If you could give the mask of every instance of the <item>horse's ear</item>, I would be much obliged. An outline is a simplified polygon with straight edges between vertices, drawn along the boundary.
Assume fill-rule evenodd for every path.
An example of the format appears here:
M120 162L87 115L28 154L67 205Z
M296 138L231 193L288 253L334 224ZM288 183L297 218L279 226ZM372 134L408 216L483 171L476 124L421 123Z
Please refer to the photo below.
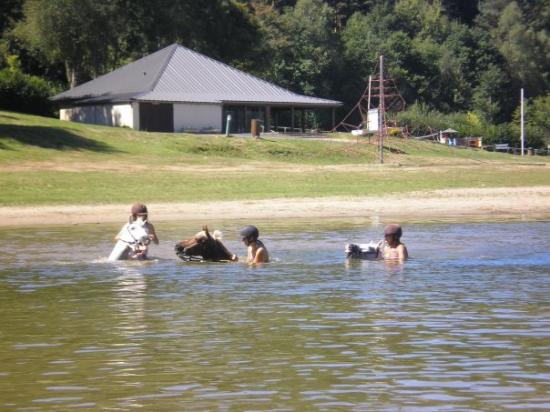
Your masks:
M209 235L210 237L207 225L204 225L202 229L208 237Z

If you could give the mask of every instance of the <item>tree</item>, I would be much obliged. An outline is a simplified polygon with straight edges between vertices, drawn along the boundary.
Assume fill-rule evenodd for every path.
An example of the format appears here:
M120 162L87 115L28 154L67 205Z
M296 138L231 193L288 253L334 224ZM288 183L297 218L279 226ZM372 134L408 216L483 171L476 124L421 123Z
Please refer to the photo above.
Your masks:
M510 108L514 107L509 94L505 91L510 89L510 85L511 81L507 75L496 65L491 64L485 71L480 74L477 86L473 94L473 108L487 123L501 123L505 121L511 113Z
M549 22L550 12L546 2L538 0L529 1L525 0L518 1L508 0L483 0L480 4L480 14L476 20L480 27L489 33L493 42L505 61L509 71L515 83L514 88L525 87L529 94L533 96L546 93L550 87L550 41Z
M525 24L524 15L516 2L511 2L502 12L499 19L498 25L494 33L498 48L506 60L512 74L527 90L532 95L536 95L550 87L550 34L544 30L538 32L534 29Z
M527 122L534 127L539 128L548 142L550 141L550 94L545 95L537 97L528 102L526 111L527 115Z
M393 29L406 32L411 37L416 37L422 39L430 39L437 42L443 41L447 33L447 19L442 15L441 0L434 0L429 2L425 0L399 0L396 4L394 10L399 26Z
M331 90L331 77L338 63L338 39L332 29L333 10L321 0L299 0L293 9L287 8L284 13L279 14L274 10L269 13L265 13L261 23L263 31L269 46L272 62L271 67L267 70L266 75L278 84L308 95L316 94L327 95Z
M11 28L17 20L21 19L22 15L23 4L24 0L2 0L0 3L0 36L7 30Z
M41 78L23 73L17 56L10 56L7 60L7 67L0 71L0 109L5 110L9 110L42 115L51 115L53 111L49 98L56 90L48 82Z
M479 14L478 7L478 0L441 0L442 9L444 14L450 19L456 19L460 22L471 26L475 18Z
M51 63L61 62L65 64L69 84L73 87L83 81L97 76L135 59L176 42L227 62L245 66L257 58L259 46L258 29L247 5L232 0L205 0L198 2L191 0L114 0L107 2L100 0L27 0L24 9L25 18L18 26L17 33L30 47L43 53Z
M379 4L367 16L357 13L350 18L342 36L347 56L365 79L372 73L380 55L384 55L387 69L391 77L396 81L403 96L408 103L423 102L431 107L447 112L466 108L471 91L465 70L469 65L467 48L461 34L467 32L457 23L452 24L443 16L438 1L431 4L423 0L399 0L393 9L387 4Z
M372 9L376 3L376 0L326 0L326 3L333 9L335 18L334 25L337 31L341 32L345 26L349 18L355 13L367 14Z
M104 72L108 60L109 50L115 36L115 31L110 16L115 12L113 3L96 0L60 0L56 1L42 0L27 0L24 7L25 19L18 25L17 34L28 43L31 48L38 49L53 63L60 61L64 63L69 84L73 87L82 81Z

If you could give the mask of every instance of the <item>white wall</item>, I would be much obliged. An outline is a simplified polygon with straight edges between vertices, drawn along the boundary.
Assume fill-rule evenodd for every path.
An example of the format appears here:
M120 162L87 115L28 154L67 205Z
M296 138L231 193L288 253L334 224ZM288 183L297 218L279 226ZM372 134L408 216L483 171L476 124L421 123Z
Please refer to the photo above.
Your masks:
M222 115L222 108L221 104L184 103L173 103L174 113L174 132L190 131L213 130L221 131Z
M138 130L140 129L140 118L139 103L137 102L132 102L131 105L133 113L133 129Z
M120 104L116 105L103 105L85 106L60 109L60 119L65 120L85 123L105 125L134 128L134 116L133 109L131 104Z

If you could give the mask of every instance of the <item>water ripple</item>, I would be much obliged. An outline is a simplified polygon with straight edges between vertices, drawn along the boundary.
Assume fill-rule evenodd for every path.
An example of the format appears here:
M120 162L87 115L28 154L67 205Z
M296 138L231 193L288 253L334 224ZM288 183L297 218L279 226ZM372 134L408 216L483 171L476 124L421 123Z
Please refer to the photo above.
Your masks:
M312 222L293 226L285 222L265 223L261 229L275 262L255 269L244 264L184 264L172 259L172 240L197 229L184 223L156 225L164 240L155 252L156 261L108 263L104 259L113 243L103 225L16 230L0 234L8 248L0 273L0 299L3 327L0 334L0 409L29 410L109 409L114 410L354 410L405 411L484 410L549 410L549 398L550 276L550 223L408 224L404 237L413 258L404 264L377 262L344 262L341 246L348 241L377 239L381 227ZM32 257L18 252L39 241L48 246ZM243 251L238 239L226 241L230 250ZM230 233L239 233L236 222L226 222ZM518 243L517 238L532 239L529 244Z

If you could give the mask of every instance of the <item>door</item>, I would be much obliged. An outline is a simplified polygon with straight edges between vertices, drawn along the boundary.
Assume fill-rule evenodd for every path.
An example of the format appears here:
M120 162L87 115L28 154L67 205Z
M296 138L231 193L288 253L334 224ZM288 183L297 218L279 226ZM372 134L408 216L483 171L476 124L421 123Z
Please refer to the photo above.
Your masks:
M173 105L169 103L140 103L139 113L140 121L140 130L155 132L174 132L173 119Z

